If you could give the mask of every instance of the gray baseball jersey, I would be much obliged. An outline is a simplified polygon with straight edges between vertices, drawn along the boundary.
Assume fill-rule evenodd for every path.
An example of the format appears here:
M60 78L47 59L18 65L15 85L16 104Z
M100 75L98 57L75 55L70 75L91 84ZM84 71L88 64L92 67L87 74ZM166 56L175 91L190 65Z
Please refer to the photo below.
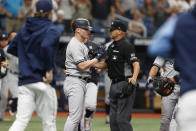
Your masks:
M11 72L16 73L18 73L18 58L15 56L9 53L7 53L7 49L8 47L7 45L4 49L6 57L7 57L8 61L8 68Z
M65 64L67 72L67 74L75 76L88 76L86 77L90 76L90 71L91 70L87 69L86 70L82 72L78 70L77 65L79 63L83 61L89 60L88 53L89 50L88 49L84 43L82 43L74 37L70 40L70 41L67 47L66 52L66 60Z
M111 80L108 75L108 71L109 70L105 69L104 75L105 89L104 87L105 91L105 103L109 105L110 101L109 103L109 93L111 84ZM105 48L106 46L105 50L107 51L108 47L112 44L113 40L111 41L107 43L106 42Z
M174 89L173 93L166 97L162 97L162 101L161 112L162 116L160 124L160 131L165 131L171 129L171 127L175 127L177 126L175 122L174 123L170 123L172 118L172 116L174 113L175 115L174 110L177 104L180 90L180 86L179 85L175 85L175 89ZM176 71L175 72L174 65L174 60L172 59L165 59L161 57L157 56L153 64L161 68L163 68L164 72L161 75L161 76L170 78L180 73ZM173 121L175 121L174 119Z
M159 67L160 69L162 67L164 71L161 75L164 77L168 77L169 78L173 77L178 74L180 73L178 72L174 69L174 60L172 59L165 59L161 57L158 56L158 58L157 56L153 64Z

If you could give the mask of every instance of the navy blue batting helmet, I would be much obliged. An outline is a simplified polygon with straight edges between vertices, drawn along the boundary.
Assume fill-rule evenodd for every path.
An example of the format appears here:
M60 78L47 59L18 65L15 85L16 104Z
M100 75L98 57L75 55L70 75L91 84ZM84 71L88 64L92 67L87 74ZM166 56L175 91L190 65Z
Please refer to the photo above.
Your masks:
M77 18L79 19L74 20L72 24L72 29L74 32L76 28L80 28L90 30L93 28L90 26L90 22L86 19L82 18Z
M8 33L4 32L0 32L0 40L7 40L8 38Z

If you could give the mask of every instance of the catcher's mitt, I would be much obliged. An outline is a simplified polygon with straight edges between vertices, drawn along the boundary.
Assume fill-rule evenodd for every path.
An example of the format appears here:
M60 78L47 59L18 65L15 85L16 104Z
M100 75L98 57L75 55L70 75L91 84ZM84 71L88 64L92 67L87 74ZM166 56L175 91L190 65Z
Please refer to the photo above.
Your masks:
M153 87L156 92L162 96L166 96L170 95L173 91L174 89L174 85L175 85L169 78L165 77L155 77L153 80Z

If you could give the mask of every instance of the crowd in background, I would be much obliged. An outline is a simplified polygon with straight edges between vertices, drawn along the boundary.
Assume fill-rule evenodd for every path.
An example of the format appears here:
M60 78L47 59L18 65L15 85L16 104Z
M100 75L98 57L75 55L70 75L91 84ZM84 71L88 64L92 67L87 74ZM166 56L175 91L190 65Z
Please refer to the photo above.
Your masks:
M52 0L54 9L53 12L53 16L52 20L62 33L71 33L71 28L70 28L72 20L77 18L82 17L90 20L93 26L97 31L101 31L107 27L109 23L120 15L120 17L125 19L129 28L129 34L135 34L135 36L149 37L162 25L164 21L168 19L171 15L175 15L180 12L184 12L188 10L194 4L195 0ZM10 0L0 0L0 30L8 32L17 32L21 28L24 23L26 17L32 16L35 11L35 2L38 0L18 0L14 2Z

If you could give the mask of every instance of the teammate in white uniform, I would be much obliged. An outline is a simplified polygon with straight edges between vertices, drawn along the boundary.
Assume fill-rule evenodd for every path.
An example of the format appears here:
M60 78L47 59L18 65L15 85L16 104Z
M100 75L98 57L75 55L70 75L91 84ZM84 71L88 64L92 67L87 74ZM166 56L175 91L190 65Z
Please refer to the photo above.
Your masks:
M175 87L173 93L168 96L162 97L161 116L162 114L161 120L160 131L169 131L170 128L170 131L176 131L176 122L172 122L170 125L170 123L172 119L172 115L174 114L174 110L177 106L178 98L179 98L180 88L179 84L175 84ZM178 72L174 70L174 60L172 59L165 59L161 57L156 57L155 62L154 60L153 66L150 71L149 74L148 81L147 79L147 84L149 84L159 71L160 68L163 68L163 73L162 71L161 76L169 78L172 78L179 74Z
M93 67L104 55L104 49L100 50L99 49L97 53L98 53L96 57L90 60L88 54L89 51L86 45L84 44L88 38L89 34L90 26L89 22L87 19L79 18L73 21L72 28L74 32L74 36L70 41L67 47L66 54L66 64L65 62L66 68L67 73L66 71L67 76L64 83L64 90L65 94L68 98L69 106L69 115L66 122L64 127L64 131L76 131L78 130L78 126L80 122L81 121L85 103L85 98L87 95L90 99L91 97L91 92L88 92L87 89L88 88L87 83L91 76L90 73L90 67Z
M36 12L33 17L27 18L26 23L18 33L10 44L7 51L13 55L18 56L19 60L19 84L18 105L16 119L8 131L24 131L28 124L31 118L33 112L36 111L37 115L42 118L43 131L56 131L56 123L57 103L57 99L55 90L50 84L53 79L53 74L56 70L55 67L56 62L55 58L57 52L60 33L56 27L55 27L50 19L52 14L52 10L53 8L51 0L39 0L36 4Z

